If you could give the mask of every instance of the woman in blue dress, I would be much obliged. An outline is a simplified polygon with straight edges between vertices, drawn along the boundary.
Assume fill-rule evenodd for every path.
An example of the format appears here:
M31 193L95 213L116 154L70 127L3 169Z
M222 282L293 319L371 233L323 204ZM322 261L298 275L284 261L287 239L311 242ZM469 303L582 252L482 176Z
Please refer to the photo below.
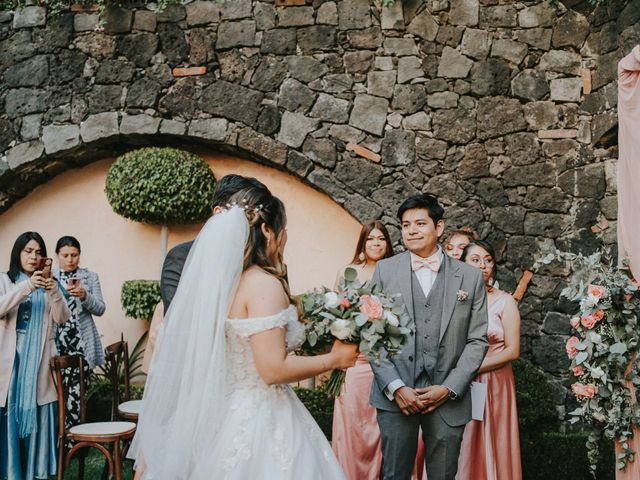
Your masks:
M49 369L49 359L57 353L54 342L54 323L62 324L71 316L58 282L51 275L51 264L49 258L45 267L42 262L46 257L46 247L41 236L35 232L25 232L15 241L11 254L9 272L0 274L0 480L26 479L46 479L57 472L58 407L56 391Z

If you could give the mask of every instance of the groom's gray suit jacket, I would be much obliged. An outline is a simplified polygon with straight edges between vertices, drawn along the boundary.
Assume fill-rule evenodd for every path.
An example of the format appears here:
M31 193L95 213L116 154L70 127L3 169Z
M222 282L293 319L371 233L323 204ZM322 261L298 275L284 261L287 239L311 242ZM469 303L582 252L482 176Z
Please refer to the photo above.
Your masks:
M401 379L407 387L417 388L433 384L446 386L460 395L456 401L449 400L436 410L449 426L461 426L471 420L471 399L468 391L470 383L474 379L487 351L488 345L486 336L488 323L486 293L481 271L476 268L445 255L429 295L425 298L417 278L411 268L410 252L405 252L378 262L372 281L388 294L399 293L416 325L416 331L402 352L378 365L372 364L375 378L371 391L370 401L373 406L382 410L399 411L398 405L387 398L383 390L394 380Z

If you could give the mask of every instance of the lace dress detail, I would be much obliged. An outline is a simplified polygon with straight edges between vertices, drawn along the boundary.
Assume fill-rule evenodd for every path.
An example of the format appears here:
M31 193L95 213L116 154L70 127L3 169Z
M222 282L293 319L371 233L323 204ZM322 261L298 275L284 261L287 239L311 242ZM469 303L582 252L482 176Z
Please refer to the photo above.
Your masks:
M276 328L286 328L285 340L287 351L291 352L304 342L304 326L298 319L296 308L291 306L281 312L272 316L244 319L228 319L225 324L226 345L227 395L229 410L222 425L220 439L211 450L211 459L219 459L214 467L210 462L202 462L202 468L192 477L199 480L207 478L245 480L250 478L276 480L345 480L344 474L324 435L313 418L299 400L289 385L267 385L260 376L256 368L249 340L252 335Z

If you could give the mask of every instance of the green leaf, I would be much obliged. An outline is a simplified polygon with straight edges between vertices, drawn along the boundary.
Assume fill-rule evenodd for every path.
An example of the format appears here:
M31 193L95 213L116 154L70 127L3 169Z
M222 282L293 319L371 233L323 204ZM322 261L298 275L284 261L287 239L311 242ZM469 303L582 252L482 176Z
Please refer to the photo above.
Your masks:
M345 269L344 274L344 279L349 283L356 281L358 276L357 277L357 272L354 268L349 267Z
M360 312L355 318L356 326L361 327L366 324L366 323L369 319L367 314Z
M619 342L614 344L609 348L609 352L613 354L619 354L621 355L627 352L627 348L626 344L622 342Z
M576 365L580 365L581 364L586 360L588 359L589 355L588 353L583 351L578 353L575 358L576 362Z

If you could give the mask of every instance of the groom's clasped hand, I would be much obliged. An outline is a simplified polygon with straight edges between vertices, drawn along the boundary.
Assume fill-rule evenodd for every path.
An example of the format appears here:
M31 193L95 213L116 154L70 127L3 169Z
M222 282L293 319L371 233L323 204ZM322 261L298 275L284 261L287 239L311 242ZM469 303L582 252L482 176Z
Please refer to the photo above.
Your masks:
M415 389L407 386L399 388L395 393L394 397L403 414L410 415L420 413L429 413L433 411L443 404L449 397L447 388L440 385L432 385L430 386L417 388Z

